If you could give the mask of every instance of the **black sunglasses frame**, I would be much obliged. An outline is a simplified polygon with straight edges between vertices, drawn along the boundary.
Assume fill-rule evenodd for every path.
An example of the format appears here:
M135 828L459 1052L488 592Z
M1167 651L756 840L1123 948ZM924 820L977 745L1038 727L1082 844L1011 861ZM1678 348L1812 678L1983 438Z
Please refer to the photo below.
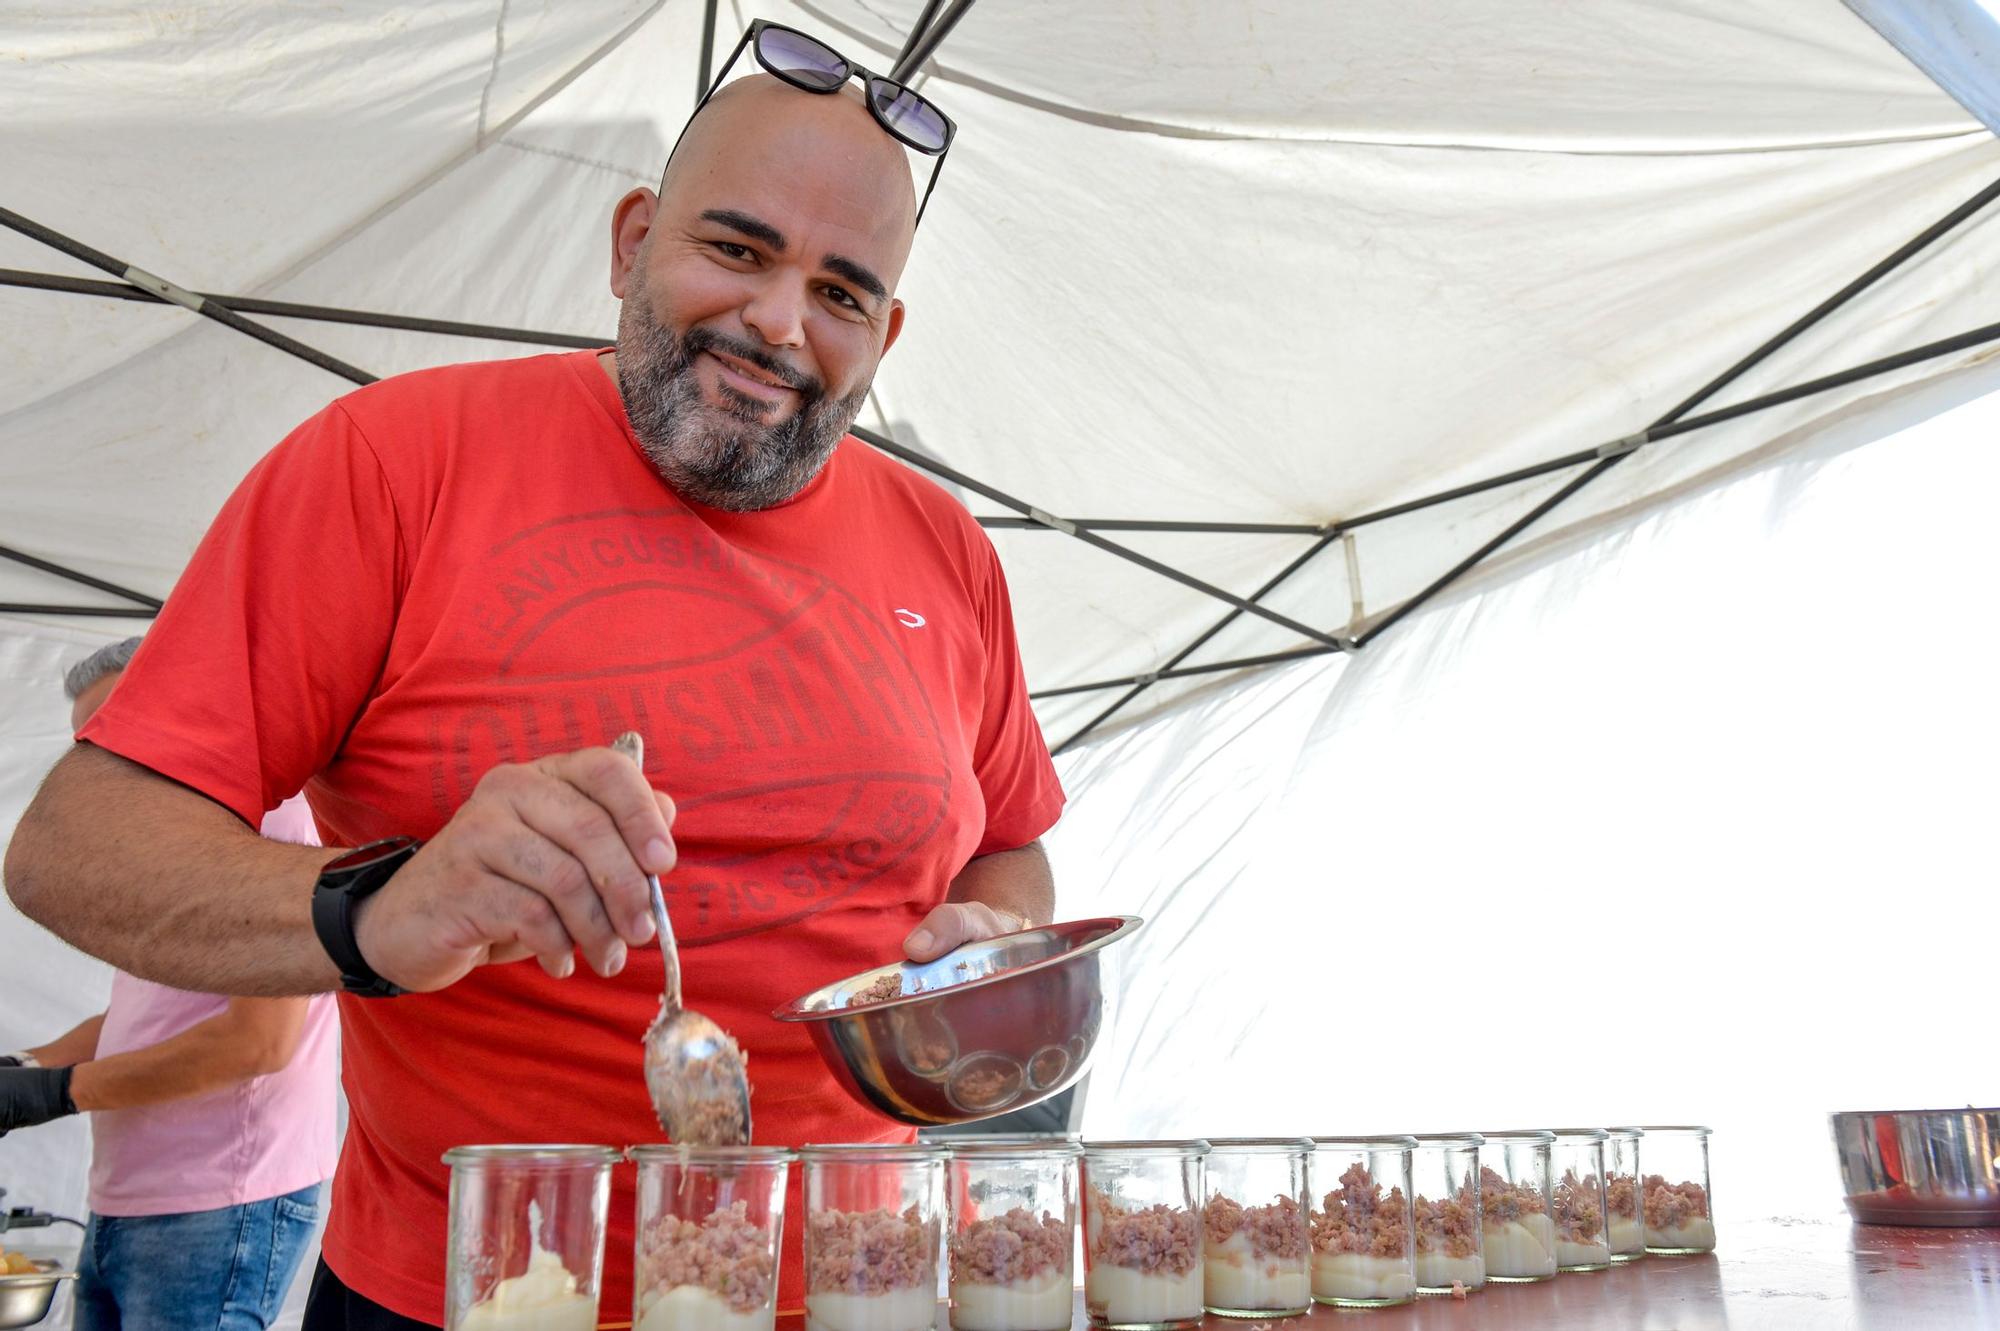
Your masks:
M825 95L836 93L855 77L863 79L865 104L883 131L910 149L937 158L935 167L921 199L915 225L920 223L956 134L956 123L930 100L897 81L859 65L817 37L782 24L758 19L752 21L690 115L667 158L669 165L688 128L721 86L746 47L752 50L761 68L787 85L809 93ZM766 31L779 31L820 46L841 62L844 72L839 83L829 87L803 82L765 58L759 40ZM891 91L890 103L905 94L933 110L944 126L944 143L934 148L917 142L891 124L876 101L877 88Z

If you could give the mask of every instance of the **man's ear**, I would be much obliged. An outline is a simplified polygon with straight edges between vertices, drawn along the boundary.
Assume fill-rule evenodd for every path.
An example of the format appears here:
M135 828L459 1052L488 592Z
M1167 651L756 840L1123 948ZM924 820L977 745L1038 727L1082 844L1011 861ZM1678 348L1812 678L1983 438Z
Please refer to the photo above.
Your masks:
M610 285L612 293L621 300L626 296L630 277L638 255L656 214L658 200L651 188L639 187L626 194L615 206L612 219L612 243Z
M881 355L885 356L898 339L905 320L905 304L899 299L892 299L887 324L887 330Z

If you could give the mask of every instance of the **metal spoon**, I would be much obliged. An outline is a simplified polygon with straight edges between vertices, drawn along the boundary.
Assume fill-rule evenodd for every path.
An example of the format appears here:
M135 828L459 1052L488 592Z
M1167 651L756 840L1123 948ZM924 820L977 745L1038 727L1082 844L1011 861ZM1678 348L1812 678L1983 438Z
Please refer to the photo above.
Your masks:
M644 1035L644 1069L648 1092L660 1124L673 1142L689 1145L741 1145L750 1141L751 1117L744 1055L734 1039L708 1017L682 1007L680 960L657 876L647 874L650 906L664 962L662 1008ZM611 745L643 769L643 739L629 730Z

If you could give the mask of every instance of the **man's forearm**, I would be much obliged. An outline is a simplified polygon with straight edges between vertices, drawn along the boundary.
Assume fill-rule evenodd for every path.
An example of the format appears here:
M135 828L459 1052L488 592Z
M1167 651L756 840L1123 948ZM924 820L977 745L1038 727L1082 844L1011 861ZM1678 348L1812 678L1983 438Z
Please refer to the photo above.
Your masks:
M44 1045L25 1050L43 1067L64 1067L83 1062L95 1056L104 1015L100 1013L85 1020L58 1038Z
M977 903L1020 920L1024 925L1047 924L1054 918L1055 895L1051 868L1039 841L1020 848L975 858L954 878L948 890L947 901L957 903Z
M338 973L321 948L310 924L310 896L319 866L340 851L267 841L218 804L150 770L88 744L79 744L51 771L15 831L4 862L7 892L21 911L82 950L139 977L193 991L261 995L305 994L338 988Z
M155 1045L81 1063L74 1068L69 1092L79 1111L131 1108L174 1101L213 1092L285 1068L296 1051L309 1000L301 999L233 1000L230 1009L198 1023Z

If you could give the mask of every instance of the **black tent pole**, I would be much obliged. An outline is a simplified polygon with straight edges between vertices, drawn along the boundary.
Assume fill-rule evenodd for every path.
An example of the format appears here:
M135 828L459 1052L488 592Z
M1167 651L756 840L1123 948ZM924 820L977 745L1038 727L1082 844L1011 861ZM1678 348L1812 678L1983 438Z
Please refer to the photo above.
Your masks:
M591 337L412 316L406 316L233 295L193 293L203 301L214 302L241 313L490 340L581 349L608 347L616 341L613 337ZM141 303L174 304L152 291L129 283L0 268L0 285L72 294L122 299Z
M9 210L0 207L0 223L184 307L359 384L375 383L377 377L243 317L224 303L190 292ZM852 432L878 448L923 469L941 475L1036 520L1065 531L1088 544L1321 643L1338 648L1339 640L1299 621L1277 613L1093 533L1077 529L1070 523L858 426ZM969 5L969 0L960 0L955 12Z
M1130 519L1067 518L1074 527L1086 530L1213 534L1297 535L1320 536L1329 530L1328 525L1319 523L1280 523ZM991 515L975 515L980 524L989 529L1052 531L1059 530L1032 518Z
M907 46L889 76L899 84L909 82L937 50L939 45L972 7L972 0L952 0L952 7L943 12L916 46Z
M1928 226L1881 262L1803 314L1788 327L1713 379L1653 425L1662 426L1701 405L1782 346L1887 276L1904 261L2000 196L2000 179ZM1599 454L1581 452L1448 490L1351 518L1343 518L1336 525L1343 532L1465 498L1584 464Z
M1196 667L1189 671L1178 670L1182 662L1236 620L1241 612L1233 609L1174 655L1157 671L1108 684L1095 684L1054 689L1031 695L1038 698L1128 684L1128 691L1099 712L1052 751L1056 754L1064 752L1095 728L1121 710L1160 679L1177 677L1181 673L1205 672L1220 667ZM1328 532L1257 589L1249 599L1259 601L1291 578L1338 538L1337 534ZM1340 646L1321 646L1305 649L1305 654L1316 654L1346 649ZM1269 659L1257 661L1260 665L1274 663Z
M1697 426L1681 417L2000 196L2000 180L1995 180L1697 390L1639 434L1598 449L1513 472L1507 476L1332 524L1331 532L1341 535L1363 524L1415 511L1502 485L1596 460L1589 470L1530 511L1354 640L1352 649L1360 649L1464 575L1467 571L1646 443ZM1983 340L1977 332L1904 354L1915 359L1892 357L1821 381L1801 391L1768 395L1759 404L1740 404L1728 414L1714 412L1700 424L1714 423L1798 397L1937 355ZM1063 741L1057 753L1074 746L1117 707L1112 707ZM1118 707L1147 685L1141 683Z
M1666 439L1929 360L2000 339L2000 324L1991 324L1958 335L1697 416L1686 417L1678 421L1662 418L1662 423L1624 441L1604 446L1595 465L1508 527L1355 639L1355 647L1363 647L1451 584L1531 524L1648 443Z
M1 206L0 224L145 289L162 298L358 384L374 383L375 377L310 346L249 320L219 301L190 292L133 265L121 261Z
M2000 195L2000 181L1996 181L1705 385L1646 430L1598 450L1510 474L1519 480L1597 458L1595 465L1394 611L1351 644L1235 595L1108 540L859 427L853 433L879 448L1011 507L1039 525L1061 530L1083 541L1338 651L1361 647L1443 590L1470 568L1646 443L2000 337L1998 324L1743 404L1682 422L1679 418ZM186 290L0 206L0 223L183 307L362 385L374 382L376 377L243 317L223 301ZM920 66L974 1L956 0L930 33L921 19L899 65ZM1273 587L1339 535L1363 523L1447 501L1437 496L1332 525L1309 552L1265 588ZM1060 745L1058 751L1070 747L1126 700L1122 700ZM1232 614L1173 659L1176 663L1234 618ZM923 20L933 15L939 0L927 0ZM1478 492L1478 488L1461 486L1450 498ZM1135 677L1141 690L1155 677ZM60 575L84 577L50 564ZM74 613L74 609L55 608L48 613Z
M135 607L127 608L115 608L54 604L14 603L0 603L0 614L31 614L57 616L152 619L159 613L156 609Z
M1995 200L2000 197L2000 180L1996 180L1952 210L1810 311L1805 314L1656 420L1652 429L1673 422L1716 393L1827 316Z
M850 427L850 434L911 465L931 472L1078 540L1256 616L1333 648L1344 648L1344 644L1336 637L1255 603L1254 598L1241 597L1091 532L955 469L908 448L876 432L857 425Z
M1032 699L1039 700L1128 686L1146 686L1160 681L1288 663L1334 653L1336 649L1318 645L1313 645L1290 650L1187 666L1167 667L1144 674L1040 690L1031 694ZM1059 753L1066 744L1053 751Z
M159 599L27 553L5 546L0 546L0 557L70 581L115 595L156 611L162 604Z
M1642 432L1577 459L1598 458L1592 466L1405 602L1355 640L1355 649L1364 647L1462 577L1468 571L1622 461L1644 444L1730 419L2000 338L2000 324L1988 326L1698 417L1682 419L1688 411L1709 398L1999 197L2000 181L1994 181L1698 389ZM1336 524L1340 530L1352 530L1352 522Z
M2000 179L1978 192L1837 292L1724 371L1658 419L1652 429L1669 423L1709 398L1832 312L2000 196ZM1591 449L1336 522L1337 527L1346 531L1589 462L1602 453Z
M941 7L943 0L926 0L923 8L914 22L904 43L891 66L892 72L901 69L922 41Z
M2000 323L1995 323L1709 412L1661 425L1648 433L1647 442L1658 442L1979 345L2000 341ZM1065 751L1102 720L1158 679L1256 666L1323 653L1325 648L1299 649L1297 653L1245 658L1180 671L1172 668L1234 618L1233 614L1214 626L1160 670L1148 674L1055 687L1032 694L1037 699L1134 685L1133 692L1056 747L1055 752ZM1640 446L1636 436L1575 455L1565 466L1594 461L1594 466L1487 542L1432 585L1438 588L1463 574ZM1416 597L1356 638L1350 649L1359 650L1417 607ZM1345 527L1329 530L1307 558L1345 532ZM1259 591L1260 597L1298 568L1296 563Z
M699 51L699 69L695 87L695 104L698 110L707 92L712 77L712 63L717 16L718 0L706 0Z

